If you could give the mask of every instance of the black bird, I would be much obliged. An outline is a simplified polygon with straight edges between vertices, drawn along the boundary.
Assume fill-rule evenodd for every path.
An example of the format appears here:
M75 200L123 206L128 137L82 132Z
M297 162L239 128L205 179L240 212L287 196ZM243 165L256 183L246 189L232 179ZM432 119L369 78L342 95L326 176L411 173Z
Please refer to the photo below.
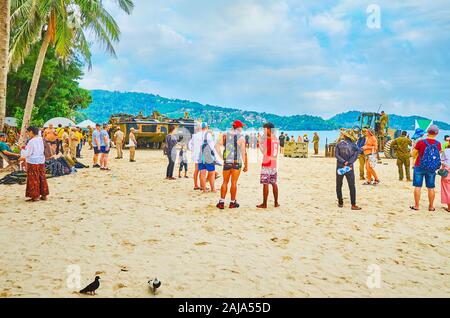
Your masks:
M156 278L153 280L148 281L148 283L153 292L154 296L156 293L157 289L161 286L161 282Z
M99 288L100 284L100 278L101 277L97 276L95 277L95 281L90 284L86 287L84 289L80 290L80 293L84 294L88 294L95 295L95 291Z

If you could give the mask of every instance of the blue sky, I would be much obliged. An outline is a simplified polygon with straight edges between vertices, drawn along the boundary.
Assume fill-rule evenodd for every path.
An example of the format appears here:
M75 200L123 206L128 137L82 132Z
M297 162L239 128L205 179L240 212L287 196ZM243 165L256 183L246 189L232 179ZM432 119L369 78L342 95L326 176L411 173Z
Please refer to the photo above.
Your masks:
M154 93L166 97L186 99L216 105L281 114L313 114L328 118L339 112L350 110L376 110L381 103L387 112L408 115L421 115L450 122L450 0L369 1L329 0L317 1L267 0L135 0L136 9L129 17L110 7L122 30L121 41L117 45L117 60L104 54L101 47L94 47L93 69L87 72L81 83L84 88ZM380 8L380 28L373 28L373 16L366 10L373 3Z

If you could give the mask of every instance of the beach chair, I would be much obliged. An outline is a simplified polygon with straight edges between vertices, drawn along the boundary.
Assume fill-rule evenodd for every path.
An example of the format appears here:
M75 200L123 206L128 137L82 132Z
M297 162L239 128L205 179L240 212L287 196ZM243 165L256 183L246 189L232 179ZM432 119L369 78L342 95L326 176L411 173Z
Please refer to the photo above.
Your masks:
M0 160L4 160L6 162L7 166L3 168L0 168L0 173L6 172L10 172L19 171L20 169L20 164L18 160L13 160L9 159L9 157L1 151L0 152Z

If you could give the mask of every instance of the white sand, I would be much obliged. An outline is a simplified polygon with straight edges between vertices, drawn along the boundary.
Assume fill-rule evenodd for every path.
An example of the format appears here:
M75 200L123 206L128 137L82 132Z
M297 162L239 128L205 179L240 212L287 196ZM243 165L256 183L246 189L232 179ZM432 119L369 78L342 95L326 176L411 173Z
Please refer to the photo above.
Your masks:
M166 161L161 152L138 151L136 164L112 159L112 173L92 169L81 170L75 175L49 180L51 194L49 201L32 204L24 202L24 186L0 186L0 244L2 251L0 259L0 297L81 297L67 286L67 266L80 265L82 287L93 280L97 271L103 279L97 297L151 297L146 282L156 276L163 282L158 297L409 297L450 297L450 215L442 210L432 213L426 211L414 212L408 208L412 201L412 186L407 182L399 183L395 161L385 161L389 165L377 167L383 182L379 187L362 187L358 181L358 202L364 209L360 212L350 212L349 203L343 210L336 207L335 182L335 160L322 158L298 159L283 158L280 164L280 208L263 211L254 208L260 201L259 164L250 164L250 171L241 177L238 198L241 209L220 211L215 208L219 194L203 194L192 191L192 180L164 181ZM367 285L367 267L373 263L381 269L381 288L369 289ZM90 163L91 154L85 151L85 163ZM348 199L348 189L345 183L343 192Z

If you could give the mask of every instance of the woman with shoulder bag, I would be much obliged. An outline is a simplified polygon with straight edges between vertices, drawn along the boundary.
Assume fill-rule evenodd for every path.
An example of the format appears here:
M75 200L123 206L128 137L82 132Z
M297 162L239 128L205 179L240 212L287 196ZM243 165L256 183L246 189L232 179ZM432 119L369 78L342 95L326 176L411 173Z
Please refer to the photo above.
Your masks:
M375 169L377 162L378 145L378 141L375 135L375 132L371 129L367 129L367 135L366 142L362 149L363 149L366 160L367 181L363 185L379 185L380 181L376 172Z

